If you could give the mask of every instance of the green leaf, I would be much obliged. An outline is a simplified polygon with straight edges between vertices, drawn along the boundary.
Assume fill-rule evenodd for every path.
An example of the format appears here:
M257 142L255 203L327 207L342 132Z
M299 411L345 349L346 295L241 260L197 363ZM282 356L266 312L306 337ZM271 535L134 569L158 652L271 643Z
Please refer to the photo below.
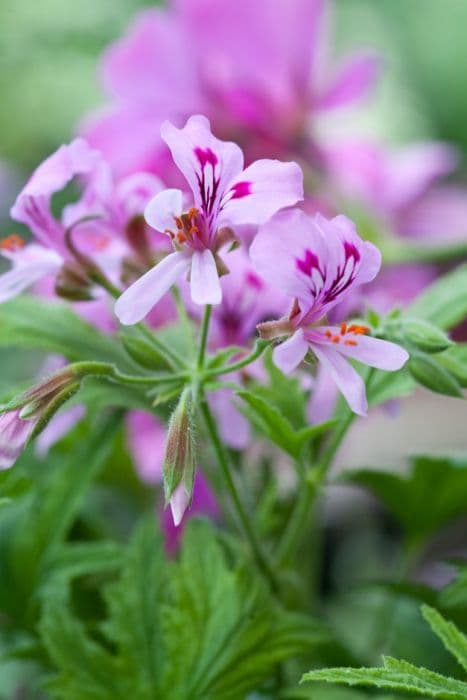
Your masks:
M114 441L121 424L120 415L110 415L95 424L91 430L88 426L78 426L69 438L69 444L73 444L73 450L66 461L58 453L48 456L47 469L32 489L0 512L0 555L3 565L0 571L0 600L4 610L22 625L27 625L36 618L38 601L36 595L40 586L47 584L56 572L52 562L63 550L63 544L78 513L91 484L114 450ZM34 470L45 466L33 460L32 456L27 456ZM79 440L79 434L84 436L83 442Z
M207 368L212 369L216 369L225 365L230 359L236 355L243 354L245 353L245 349L239 346L228 346L230 347L223 348L207 359Z
M276 664L285 659L306 651L329 639L327 632L310 618L285 613L278 608L260 581L252 580L248 567L238 569L230 568L209 524L195 521L191 523L185 535L180 562L173 567L169 589L169 600L164 604L163 615L168 665L161 697L171 700L243 700L249 691L259 687L271 674Z
M389 657L383 657L384 668L333 668L308 672L302 677L302 681L325 682L355 686L365 686L399 691L446 700L465 700L467 696L467 683L415 666L407 662Z
M125 696L118 688L118 665L116 659L88 636L82 623L75 618L68 607L52 599L45 606L44 616L40 625L40 632L47 651L58 672L44 684L52 697L58 700L123 700Z
M240 391L236 393L248 405L242 409L252 423L275 444L293 457L297 459L303 446L308 441L320 435L334 425L335 421L330 421L314 426L305 427L300 430L295 430L289 421L280 413L278 409L256 394L248 391Z
M422 608L422 613L425 619L430 625L433 631L441 640L446 649L454 656L466 672L467 670L467 637L457 628L455 624L445 619L438 611L431 607L424 605Z
M412 394L415 387L415 382L404 368L403 370L396 372L378 372L374 374L367 390L367 395L368 401L371 406L376 406L390 400L407 396Z
M407 313L411 316L430 322L445 330L451 328L467 318L467 264L464 264L439 278L422 293L410 306Z
M411 459L409 472L405 475L384 471L360 470L350 472L344 475L344 480L368 489L381 500L403 528L410 539L422 540L442 526L465 512L467 508L467 457L442 457L418 456Z
M97 360L115 363L122 369L135 367L121 347L111 336L103 334L76 314L66 304L44 302L32 297L21 296L0 306L0 346L33 348L62 355L73 361L84 360Z
M462 562L454 565L457 570L457 576L454 581L450 583L447 587L443 589L440 595L440 601L445 606L452 609L467 609L467 562Z
M135 687L139 689L139 697L155 698L160 676L160 670L162 666L162 646L159 604L163 597L166 580L162 539L160 533L156 534L154 517L152 515L143 521L137 529L127 550L120 579L106 588L105 595L110 617L103 628L107 637L116 647L127 676L134 679Z

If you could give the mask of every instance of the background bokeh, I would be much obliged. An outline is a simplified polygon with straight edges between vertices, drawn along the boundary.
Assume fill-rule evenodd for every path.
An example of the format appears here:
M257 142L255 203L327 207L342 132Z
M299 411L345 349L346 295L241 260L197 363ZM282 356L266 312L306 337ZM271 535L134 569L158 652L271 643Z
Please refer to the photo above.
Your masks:
M76 121L90 107L99 104L100 97L96 72L96 60L102 49L120 34L132 16L141 8L154 3L137 0L82 0L78 3L67 0L2 0L0 7L0 157L21 169L28 169L61 142L68 139ZM467 96L464 67L467 62L467 44L464 39L467 22L467 3L462 0L336 0L334 29L336 50L343 53L351 47L374 47L382 53L386 70L371 108L358 116L360 128L369 129L394 141L432 137L452 141L465 149L467 145Z

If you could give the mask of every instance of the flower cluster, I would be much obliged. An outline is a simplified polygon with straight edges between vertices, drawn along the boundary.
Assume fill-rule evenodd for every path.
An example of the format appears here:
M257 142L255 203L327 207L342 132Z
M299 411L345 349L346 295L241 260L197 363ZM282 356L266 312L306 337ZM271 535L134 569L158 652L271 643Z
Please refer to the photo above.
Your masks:
M461 188L438 183L455 168L456 154L444 144L419 144L396 154L347 134L329 141L317 127L322 113L361 100L375 82L380 61L370 53L360 53L336 72L324 66L322 45L324 0L254 0L235 4L228 0L176 0L169 9L143 12L124 38L105 53L102 72L111 105L81 123L81 136L61 147L35 170L12 206L11 218L29 228L32 238L26 241L15 232L0 242L0 253L12 266L0 276L0 303L30 289L46 303L55 298L71 303L75 311L117 342L118 333L142 332L151 352L157 351L173 375L149 377L146 362L141 376L126 376L116 368L87 366L79 370L144 387L147 412L132 407L127 413L127 444L143 480L151 483L163 481L177 527L191 502L215 515L218 509L201 473L195 474L194 417L197 411L213 412L220 439L237 451L252 443L251 426L237 402L235 390L266 379L261 354L270 344L274 364L286 374L296 371L309 397L312 420L328 412L336 386L354 414L367 414L366 383L352 361L384 371L399 371L410 357L404 347L375 335L361 318L368 300L379 309L390 309L396 300L404 302L437 273L436 256L447 220L457 245L467 230L467 197ZM30 395L21 404L8 404L0 418L0 468L10 467L39 425L43 452L83 415L84 406L74 405L65 422L46 424L70 392L45 381L54 390L30 409ZM200 329L196 360L191 361L157 338L161 327L179 322ZM433 252L432 265L421 265L403 257L406 245L425 243ZM71 185L78 195L58 213L53 197ZM171 420L157 406L167 398L178 401ZM366 213L362 226L339 213L362 210ZM375 283L383 261L380 248L392 264ZM157 381L164 385L163 399L153 396ZM205 353L221 358L210 365ZM42 396L42 382L31 396Z

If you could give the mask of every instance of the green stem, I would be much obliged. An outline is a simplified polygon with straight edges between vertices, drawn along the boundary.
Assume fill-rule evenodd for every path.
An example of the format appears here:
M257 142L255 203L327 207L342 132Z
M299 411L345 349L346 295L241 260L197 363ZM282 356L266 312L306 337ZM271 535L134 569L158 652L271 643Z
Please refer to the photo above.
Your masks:
M176 379L185 379L186 375L182 373L167 375L155 375L147 376L129 375L121 372L113 365L108 363L87 361L73 363L69 367L73 369L77 376L85 377L90 376L104 377L124 384L149 386L173 382Z
M270 564L262 550L250 521L250 517L245 510L239 495L232 475L230 469L226 453L218 434L217 427L204 395L201 402L201 409L206 425L209 437L213 446L219 465L221 469L236 512L245 534L248 540L255 560L259 569L268 581L273 591L278 591L278 584Z
M232 364L210 370L208 370L204 373L206 377L215 376L220 376L225 374L234 372L250 364L258 358L269 345L270 342L258 339L251 353L240 360Z
M198 370L202 370L204 366L208 332L209 328L210 319L212 311L212 305L206 305L205 308L202 323L200 335L200 341L197 362L197 366Z
M299 497L288 523L287 527L278 548L276 558L277 564L283 568L294 556L298 548L302 534L305 529L310 510L332 464L337 451L343 439L356 417L356 416L346 403L346 412L333 431L323 450L316 467L310 467L306 472L302 481ZM370 369L366 382L366 387L368 387L375 370Z

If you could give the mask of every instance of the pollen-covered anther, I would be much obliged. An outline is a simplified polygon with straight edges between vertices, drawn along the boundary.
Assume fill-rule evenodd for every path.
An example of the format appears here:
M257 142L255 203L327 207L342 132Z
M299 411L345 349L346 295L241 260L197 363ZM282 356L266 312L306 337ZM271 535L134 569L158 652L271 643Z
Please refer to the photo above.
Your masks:
M331 339L332 339L332 342L336 344L339 343L341 339L339 335L333 335Z
M5 250L10 252L14 252L24 247L26 242L17 234L12 234L0 240L0 249Z
M348 327L347 332L351 333L355 335L364 335L370 332L370 328L369 327L357 324L353 324Z
M345 340L344 341L344 345L351 346L357 346L358 344L359 343L355 340L351 339L347 339Z

